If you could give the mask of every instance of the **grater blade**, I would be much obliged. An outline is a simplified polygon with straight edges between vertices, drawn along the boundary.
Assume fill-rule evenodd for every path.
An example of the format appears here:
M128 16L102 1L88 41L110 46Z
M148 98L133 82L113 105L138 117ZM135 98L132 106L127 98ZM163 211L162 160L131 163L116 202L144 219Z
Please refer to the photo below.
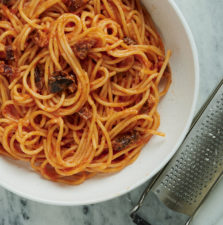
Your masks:
M132 216L135 215L138 210L143 204L145 198L149 191L152 191L162 203L172 210L179 213L192 217L202 203L209 192L221 176L223 172L223 79L213 94L198 114L192 125L192 127L182 144L175 155L163 170L155 178L150 186L146 189L137 206L132 210Z

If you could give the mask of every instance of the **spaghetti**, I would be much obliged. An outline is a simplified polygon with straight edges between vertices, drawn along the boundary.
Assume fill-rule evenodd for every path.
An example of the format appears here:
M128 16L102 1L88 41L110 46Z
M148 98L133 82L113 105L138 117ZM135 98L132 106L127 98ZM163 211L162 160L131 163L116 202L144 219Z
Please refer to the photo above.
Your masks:
M0 5L0 127L0 153L21 160L30 162L31 166L45 178L54 181L70 184L80 184L88 178L101 173L117 172L136 160L141 150L153 135L164 135L156 130L161 122L157 109L160 98L166 94L171 82L171 74L169 66L170 51L165 52L161 38L157 32L149 14L137 0L5 0Z

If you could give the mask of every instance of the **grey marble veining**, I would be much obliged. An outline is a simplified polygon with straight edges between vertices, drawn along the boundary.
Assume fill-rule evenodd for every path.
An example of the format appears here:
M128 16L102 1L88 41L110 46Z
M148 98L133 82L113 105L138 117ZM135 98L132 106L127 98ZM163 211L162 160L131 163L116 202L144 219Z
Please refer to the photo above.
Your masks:
M130 193L110 201L89 206L73 207L67 207L49 206L23 199L1 188L0 189L0 225L133 225L128 215L130 210L135 203L146 186L145 184ZM201 72L200 91L199 99L197 109L198 110L219 81L223 78L223 46L222 42L223 38L223 0L174 0L182 11L188 22L194 36L198 49ZM208 200L209 204L204 205L203 209L204 213L199 213L193 225L223 225L223 207L221 207L223 200L223 181L218 184ZM151 200L147 207L148 214L151 214L152 223L158 222L157 218L161 219L160 225L179 225L175 216L169 212L164 212L162 208L157 208L155 200Z
M200 93L197 108L198 110L219 81L223 78L223 63L222 59L223 53L223 47L222 43L223 37L223 0L176 0L175 1L183 13L192 31L198 50L200 66Z
M71 207L66 207L50 206L41 204L31 201L23 199L5 190L1 189L0 192L0 225L26 225L30 224L35 225L63 225L91 225L95 224L100 225L127 224L131 224L131 220L129 219L128 214L133 205L132 202L132 198L137 199L138 193L142 191L136 190L131 193L116 199L106 202L89 206ZM142 190L145 187L141 187Z

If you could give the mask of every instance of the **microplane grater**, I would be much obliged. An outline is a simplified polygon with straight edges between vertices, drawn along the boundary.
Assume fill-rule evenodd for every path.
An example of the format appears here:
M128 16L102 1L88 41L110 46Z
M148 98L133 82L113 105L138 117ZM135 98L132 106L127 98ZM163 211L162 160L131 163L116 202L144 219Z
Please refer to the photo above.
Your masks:
M149 192L154 193L159 200L168 208L176 212L188 216L184 224L189 224L198 209L205 199L207 195L223 174L223 79L218 86L199 112L193 122L191 128L182 144L174 156L160 173L154 178L141 197L138 203L131 212L131 216L134 222L139 225L152 225L137 214L139 210L142 206L143 207L145 199Z

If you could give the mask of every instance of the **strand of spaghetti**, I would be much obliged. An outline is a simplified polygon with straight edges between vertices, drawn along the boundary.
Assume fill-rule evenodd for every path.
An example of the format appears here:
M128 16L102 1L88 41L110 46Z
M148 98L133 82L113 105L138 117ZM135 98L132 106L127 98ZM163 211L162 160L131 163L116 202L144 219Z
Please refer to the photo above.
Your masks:
M122 107L127 106L134 102L135 99L131 99L125 102L118 102L116 103L112 102L108 102L103 100L95 93L92 94L92 95L96 101L105 106L114 107Z
M11 23L11 24L17 33L19 33L21 31L22 27L22 23L15 15L10 12L10 11L6 6L2 5L1 4L1 9L2 7L3 11L9 19Z
M112 6L111 8L107 0L102 0L103 3L106 11L107 11L110 17L114 20L116 20L116 17L112 9Z
M95 80L94 81L90 83L90 87L91 91L95 90L101 87L106 83L110 76L109 71L104 67L100 67L98 70L99 73L100 71L103 72L104 76Z
M168 50L167 53L165 60L159 73L159 75L156 80L156 85L157 87L160 81L167 66L171 55L171 51Z
M65 93L62 93L60 99L57 103L57 104L52 105L54 106L48 106L50 105L45 106L45 105L41 103L39 99L35 99L36 105L41 109L47 112L54 112L61 108L62 104L63 105L65 98Z
M44 52L39 54L32 62L27 69L23 75L23 83L24 87L30 94L36 98L43 99L48 99L52 98L53 94L46 95L44 96L37 93L30 88L27 82L27 78L31 70L34 66L40 59L48 54L48 52L46 51Z
M0 42L3 42L5 38L6 40L7 36L11 36L16 37L16 32L11 30L9 30L5 32L0 35ZM3 48L2 51L4 51Z
M13 30L13 27L10 25L12 24L7 21L0 21L0 28L2 28L8 30Z
M31 30L32 30L30 26L26 24L23 28L23 30L21 32L22 35L20 39L19 38L20 46L20 50L23 51L25 50L25 47L28 36L30 34Z
M137 12L138 16L140 16L139 22L137 23L141 24L141 32L140 36L142 40L142 43L144 43L145 37L145 20L143 14L143 12L140 2L136 1L137 6L138 10Z
M39 1L40 3L38 9L35 11L33 17L32 15L32 19L39 17L39 15L43 13L45 11L52 6L56 5L55 4L60 2L60 0L47 0L45 1Z
M23 9L24 1L26 0L20 0L20 3L18 8L21 16L31 27L41 30L44 29L44 26L39 25L35 23L37 20L32 20L27 17L24 12Z
M22 141L20 145L22 151L28 155L34 155L39 153L43 150L43 146L41 146L38 148L34 150L32 149L33 150L29 150L24 146L27 145L26 140L30 138L35 135L41 136L45 137L46 135L43 133L36 131L35 132L31 132L25 135L22 139Z
M115 83L112 83L112 86L116 89L128 95L133 95L143 93L149 89L150 88L150 84L152 80L156 78L158 75L159 74L154 74L150 76L149 77L149 78L145 80L145 81L137 85L136 87L132 88L127 88L129 89L124 88L119 85Z
M138 45L137 48L135 47L131 49L125 50L120 50L108 51L109 54L114 57L124 57L132 55L136 55L138 54L144 56L144 54L139 50L152 51L155 53L160 56L163 56L163 52L161 50L154 46L148 46L150 45L144 46L144 45L142 46Z
M39 1L37 0L31 0L30 4L28 9L30 9L26 11L28 11L27 14L28 12L28 17L31 18L33 17L34 12L39 4Z
M24 153L20 152L18 152L18 151L15 146L16 146L16 139L15 135L13 135L10 140L9 147L10 145L11 152L10 154L14 155L12 156L19 160L29 161L30 157L30 156Z
M116 120L121 119L125 117L126 118L128 116L135 115L139 112L136 110L124 110L126 111L122 111L112 115L106 122L105 127L107 130L111 130L112 124L113 126L114 121L118 121Z
M51 58L53 61L55 65L57 70L62 70L61 66L59 62L59 51L56 38L55 39L56 29L57 28L56 23L53 23L53 25L50 33L49 42L49 51Z
M132 117L134 118L129 118L125 119L121 122L114 128L109 132L110 137L113 138L124 129L130 124L135 121L142 119L150 121L154 120L149 116L147 115L138 115L136 116Z
M16 155L12 152L10 146L9 148L8 137L10 133L11 132L15 130L17 126L16 124L12 124L6 127L4 132L3 135L2 140L2 144L5 150L11 155L16 158Z

